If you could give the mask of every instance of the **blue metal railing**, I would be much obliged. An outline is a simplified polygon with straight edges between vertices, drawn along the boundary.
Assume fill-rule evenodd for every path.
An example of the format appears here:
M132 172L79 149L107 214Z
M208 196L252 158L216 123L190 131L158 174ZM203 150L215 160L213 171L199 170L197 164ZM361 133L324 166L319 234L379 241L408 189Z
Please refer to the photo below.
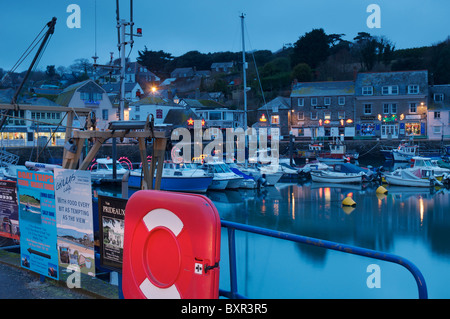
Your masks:
M420 299L428 299L428 294L425 280L419 269L411 262L406 259L396 255L349 245L329 241L298 235L266 229L258 227L221 220L221 226L227 228L228 234L229 263L230 265L230 291L219 289L219 295L231 299L244 299L246 297L238 293L237 280L236 259L235 230L244 231L291 241L338 251L346 253L353 254L385 261L398 264L408 269L413 276L416 282Z

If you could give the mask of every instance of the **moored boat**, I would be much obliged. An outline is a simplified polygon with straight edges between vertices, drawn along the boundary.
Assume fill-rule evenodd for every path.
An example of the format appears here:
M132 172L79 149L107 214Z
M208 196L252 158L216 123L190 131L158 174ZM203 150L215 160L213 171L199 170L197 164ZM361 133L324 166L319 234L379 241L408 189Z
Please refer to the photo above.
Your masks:
M213 175L213 179L209 189L217 190L226 189L235 189L240 187L244 178L232 172L230 168L223 162L219 162L213 161L214 162L204 163L203 168L209 173Z
M385 175L386 182L391 185L403 186L418 187L430 187L435 185L436 180L431 178L421 178L420 170L414 171L407 169L398 169L393 172Z
M194 167L189 164L164 163L161 178L161 184L160 189L168 191L189 192L197 192L201 193L206 192L208 188L211 184L213 179L212 175L207 174L203 169ZM138 169L136 170L130 171L130 175L128 181L128 186L131 188L140 188L143 177L142 169Z
M317 171L311 172L311 178L313 182L330 183L361 183L362 181L363 173L346 173L321 170L323 171Z

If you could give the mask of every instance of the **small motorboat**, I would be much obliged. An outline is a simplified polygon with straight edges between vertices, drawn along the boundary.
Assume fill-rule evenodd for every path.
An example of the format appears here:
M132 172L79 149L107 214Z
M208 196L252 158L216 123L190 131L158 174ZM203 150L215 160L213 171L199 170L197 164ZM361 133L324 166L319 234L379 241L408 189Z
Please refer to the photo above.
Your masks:
M422 178L420 170L413 171L409 169L398 169L393 172L386 174L384 176L387 183L391 185L401 186L420 187L431 187L439 183L435 178Z
M240 187L244 179L244 178L232 172L228 165L223 162L212 161L214 162L204 163L203 168L209 173L213 175L212 183L210 184L209 189L217 190L230 189L236 189Z
M411 170L416 171L414 170L420 169L423 175L432 176L436 177L437 178L441 178L444 174L449 173L450 173L450 169L448 168L442 167L437 164L437 161L433 161L431 158L427 157L414 156L412 160L414 164Z
M230 167L231 171L240 176L243 177L243 180L240 186L240 188L247 189L253 189L258 187L258 182L252 176L245 174L238 169L236 168Z
M92 182L97 183L101 183L105 181L113 181L113 162L111 158L107 157L108 158L100 158L95 161L89 168L91 174L91 178ZM123 175L128 171L119 161L116 161L116 179L118 180L122 179Z
M363 172L355 173L348 173L338 172L332 171L322 170L320 171L314 171L310 172L312 181L314 182L329 183L361 183L364 174Z
M205 193L213 181L213 176L207 173L202 169L190 164L177 164L169 162L163 164L163 169L161 177L161 182L160 189L168 191L189 192ZM136 170L130 171L130 175L128 181L128 186L131 188L140 188L143 177L142 169L138 169Z

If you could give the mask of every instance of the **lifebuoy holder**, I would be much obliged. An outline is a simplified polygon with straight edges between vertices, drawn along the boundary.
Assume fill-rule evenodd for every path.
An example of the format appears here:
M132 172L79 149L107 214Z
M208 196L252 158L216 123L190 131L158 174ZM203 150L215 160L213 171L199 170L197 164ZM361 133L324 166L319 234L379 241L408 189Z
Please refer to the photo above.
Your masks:
M181 298L218 298L219 263L220 257L220 218L216 209L210 200L203 196L150 190L136 192L128 201L125 211L125 233L124 240L122 288L125 298L168 298L172 299Z

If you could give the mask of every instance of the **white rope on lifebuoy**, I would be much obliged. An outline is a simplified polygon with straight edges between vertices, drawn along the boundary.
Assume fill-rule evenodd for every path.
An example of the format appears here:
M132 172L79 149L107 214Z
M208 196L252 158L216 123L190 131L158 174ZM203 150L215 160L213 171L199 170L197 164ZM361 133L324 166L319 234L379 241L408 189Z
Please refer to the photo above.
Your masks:
M177 237L183 228L183 222L172 212L166 209L158 208L147 213L142 219L149 232L158 227L164 227L169 230ZM156 286L146 277L139 286L141 291L147 299L181 299L181 296L177 288L174 284L166 288L161 288Z

